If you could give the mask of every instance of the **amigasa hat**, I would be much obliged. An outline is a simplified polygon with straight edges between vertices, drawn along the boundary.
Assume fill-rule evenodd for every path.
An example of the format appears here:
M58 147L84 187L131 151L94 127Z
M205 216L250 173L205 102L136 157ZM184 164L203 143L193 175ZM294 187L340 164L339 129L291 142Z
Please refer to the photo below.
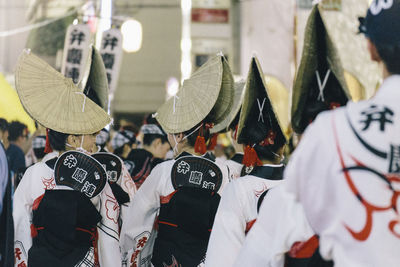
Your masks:
M97 49L92 45L91 45L88 59L86 63L84 72L82 80L79 82L78 86L83 92L86 95L93 101L107 112L108 111L109 91L106 69L101 55Z
M24 50L18 61L15 75L16 89L23 107L32 118L45 127L63 133L80 135L87 134L91 134L99 131L112 121L109 116L103 109L82 93L82 90L73 83L72 79L65 77L40 58L36 56L28 50Z
M287 142L284 132L284 128L276 111L275 104L270 95L270 90L265 82L264 75L259 62L256 57L253 57L250 64L250 68L247 79L245 89L239 120L237 136L238 143L247 144L252 144L261 142L263 140L250 140L246 133L255 130L250 126L249 117L256 118L258 122L261 122L268 126L276 135L275 139L280 143L283 144Z
M292 127L296 133L302 133L311 121L316 117L319 112L345 105L349 99L351 99L347 85L345 81L343 69L336 49L327 31L319 10L319 5L315 5L308 19L305 32L304 45L300 66L294 82L292 99L291 120Z
M243 163L246 167L262 165L254 148L255 145L266 146L283 146L287 141L284 133L283 126L276 111L277 109L274 102L271 97L271 93L265 81L263 72L257 58L253 57L250 64L250 68L247 79L245 89L243 101L240 113L237 134L237 141L238 143L247 145L244 152ZM254 131L259 131L264 134L254 135Z
M210 134L217 133L224 131L228 131L230 129L228 129L231 123L239 113L241 107L243 96L245 83L244 81L234 82L234 99L231 111L226 117L223 121L218 124L214 125L214 127L210 129Z
M217 124L223 121L229 114L232 107L234 95L233 78L228 64L226 60L222 55L218 55L211 58L195 72L189 79L184 81L183 85L176 95L162 105L158 110L156 114L156 118L166 133L177 133L184 132L189 130L201 122L207 117L211 123Z

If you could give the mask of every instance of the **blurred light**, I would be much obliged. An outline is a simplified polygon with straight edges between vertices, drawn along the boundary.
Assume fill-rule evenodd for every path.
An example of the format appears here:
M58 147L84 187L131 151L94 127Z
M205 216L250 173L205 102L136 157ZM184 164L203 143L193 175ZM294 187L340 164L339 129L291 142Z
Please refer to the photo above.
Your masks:
M101 43L102 33L107 30L111 28L112 7L112 0L101 0L100 18L96 38L96 48L100 50Z
M172 96L176 95L179 89L179 82L177 78L173 77L172 77L168 79L166 83L167 96L168 98Z
M181 50L187 52L185 51L189 51L190 52L192 44L191 39L188 38L186 39L187 38L181 40Z
M191 26L191 16L192 0L181 0L182 18L182 22L181 57L181 81L185 80L185 79L189 78L192 70L191 55L191 45L192 47L191 38L191 34L190 30Z
M131 19L124 22L121 27L121 32L123 36L123 50L129 53L132 52L136 52L140 50L142 42L142 26L140 22Z
M181 6L182 12L184 15L189 14L190 14L191 9L192 5L192 1L190 0L181 0Z
M192 65L190 60L182 60L181 65L182 81L183 83L183 80L189 78L192 70Z
M78 23L78 19L74 19L73 21L73 25L77 25Z

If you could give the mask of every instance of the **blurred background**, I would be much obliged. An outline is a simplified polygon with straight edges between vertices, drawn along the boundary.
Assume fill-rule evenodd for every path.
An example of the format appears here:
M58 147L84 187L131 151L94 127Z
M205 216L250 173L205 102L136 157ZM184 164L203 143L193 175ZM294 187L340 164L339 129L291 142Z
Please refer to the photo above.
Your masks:
M97 46L102 52L105 62L105 31L112 29L117 36L115 40L109 39L109 46L118 50L107 63L112 65L111 102L110 110L116 122L131 121L140 125L144 115L153 112L168 98L174 95L179 89L182 80L186 78L212 55L220 52L224 53L230 64L236 80L246 77L251 56L256 54L260 61L269 85L274 88L276 96L282 102L281 111L289 122L289 111L292 83L301 57L304 27L314 0L11 0L0 0L0 99L0 116L12 120L18 110L6 115L8 105L12 107L19 104L14 91L13 73L19 55L24 48L29 48L61 72L67 58L67 41L71 39L71 33L66 37L69 25L84 26L89 30L84 37ZM323 16L329 33L337 46L346 74L355 101L373 96L382 71L368 59L364 37L358 34L358 17L365 15L370 0L325 0L321 2L324 8Z

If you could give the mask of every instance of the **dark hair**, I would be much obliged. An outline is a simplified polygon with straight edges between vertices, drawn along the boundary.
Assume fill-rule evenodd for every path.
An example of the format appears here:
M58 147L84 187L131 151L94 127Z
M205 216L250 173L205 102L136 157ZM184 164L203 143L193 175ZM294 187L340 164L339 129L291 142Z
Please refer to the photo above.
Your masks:
M169 141L166 135L152 134L144 134L143 137L143 144L147 146L150 146L154 140L159 139L161 139L162 144L163 144Z
M130 145L127 143L122 146L114 150L113 153L114 154L120 157L122 157L123 150L125 145Z
M249 144L253 143L257 145L253 146L258 156L261 160L267 160L272 161L277 159L276 155L279 149L283 147L286 142L284 139L279 138L279 135L277 135L273 144L262 146L258 144L267 137L271 127L267 127L265 123L258 122L252 121L254 122L248 123L249 128L246 132L246 140L252 140ZM275 126L273 129L277 129Z
M55 131L56 130L49 129L48 133L48 137L51 148L54 150L60 151L64 151L66 148L66 144L69 134L67 134Z
M376 47L379 55L386 66L387 70L392 74L400 74L400 44L392 45L379 44L375 44Z
M44 152L45 148L34 148L33 151L35 155L36 158L38 159L42 159L45 155L46 153Z
M147 114L149 115L145 115L143 122L143 124L154 124L159 125L158 121L154 118L153 119L153 114Z
M205 121L201 122L189 130L184 132L184 135L187 136L188 144L192 147L194 147L198 135L201 133L201 134L205 139L206 144L210 138L210 130L205 127ZM200 128L196 130L203 122L204 124Z
M24 135L24 130L28 127L24 124L18 121L13 121L9 124L8 129L9 134L8 139L10 141L16 141L19 137L23 137Z
M8 131L8 125L9 125L7 121L8 120L3 119L5 118L0 118L0 131L1 131L3 132Z
M138 134L139 130L137 126L134 124L133 123L123 126L121 130L127 130L132 132L136 135Z

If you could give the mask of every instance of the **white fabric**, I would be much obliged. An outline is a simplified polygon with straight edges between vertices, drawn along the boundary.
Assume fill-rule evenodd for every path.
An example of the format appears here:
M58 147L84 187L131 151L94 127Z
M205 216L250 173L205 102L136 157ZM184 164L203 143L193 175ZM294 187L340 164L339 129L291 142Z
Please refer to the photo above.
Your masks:
M295 201L293 195L284 191L284 183L275 187L268 192L264 199L263 203L260 208L259 215L256 222L248 234L235 263L233 266L257 266L280 267L284 267L284 254L289 251L292 246L295 242L304 242L314 235L314 233L305 217L301 204Z
M44 162L40 162L27 169L14 195L13 210L13 215L15 231L15 248L22 252L19 259L16 260L15 266L21 266L22 261L27 262L27 253L32 245L32 241L30 228L32 217L32 205L37 198L45 193L45 190L55 190L59 189L68 190L73 190L65 186L57 186L55 183L53 170L47 166ZM98 253L100 266L105 267L109 267L118 266L118 259L120 258L118 225L119 207L117 202L108 184L107 183L102 192L97 196L91 199L93 204L99 211L102 217L101 221L98 225Z
M399 225L400 221L398 192L400 179L396 176L388 176L388 172L399 173L400 117L400 75L393 75L386 79L376 95L372 100L349 104L345 107L320 114L314 123L308 127L298 147L292 156L285 172L287 180L283 190L303 206L307 218L315 233L320 236L320 254L327 259L333 259L335 267L374 267L378 266L399 267L400 257L398 250L400 243ZM371 110L383 111L387 107L386 123L375 119L383 119L378 112L372 115L373 120L368 126L367 119ZM350 127L347 116L359 136L366 144L362 144ZM376 150L374 154L371 148L367 148L366 143ZM345 170L350 167L356 167L359 169ZM379 212L373 206L382 208ZM258 266L251 264L247 266Z
M237 255L245 239L246 233L245 233L247 225L256 219L258 215L257 206L260 196L267 190L281 183L283 180L270 180L249 175L236 179L227 185L222 196L215 219L208 246L205 265L210 267L217 266L221 267L226 266L233 266ZM244 266L251 266L249 265L241 265Z
M225 163L229 170L229 181L232 181L240 177L241 176L241 172L243 167L243 164L241 164L235 161L231 160L226 160Z
M134 250L139 256L135 259L137 266L150 266L150 262L154 240L155 231L153 229L155 219L158 214L160 206L160 197L169 195L175 190L172 184L170 175L172 167L176 160L170 160L159 164L155 167L137 192L131 206L127 211L124 223L121 230L120 240L123 257L123 261L132 263L131 256ZM228 181L228 173L225 166L220 166L223 176L223 182L218 192L220 195L225 185ZM146 241L145 249L142 247ZM147 242L150 238L151 242Z

